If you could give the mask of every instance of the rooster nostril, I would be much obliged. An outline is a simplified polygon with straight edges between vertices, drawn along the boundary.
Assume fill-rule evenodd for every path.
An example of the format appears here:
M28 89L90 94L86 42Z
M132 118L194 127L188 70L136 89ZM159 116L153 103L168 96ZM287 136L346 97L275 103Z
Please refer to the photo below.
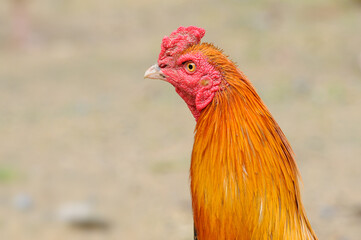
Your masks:
M164 68L168 65L163 63L159 65L160 68Z

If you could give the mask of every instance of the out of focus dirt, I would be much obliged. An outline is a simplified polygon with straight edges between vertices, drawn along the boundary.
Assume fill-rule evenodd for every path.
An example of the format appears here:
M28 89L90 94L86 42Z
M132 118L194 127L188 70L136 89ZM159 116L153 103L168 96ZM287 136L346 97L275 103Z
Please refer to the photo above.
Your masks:
M17 13L10 0L0 5L0 239L8 240L47 239L165 239L184 240L192 238L192 216L190 202L188 172L195 122L188 109L169 84L143 78L144 71L157 60L161 39L179 26L197 25L206 29L205 41L212 42L223 48L249 77L290 141L295 151L303 180L303 200L311 222L320 239L337 240L358 240L361 235L361 61L361 7L357 1L304 1L300 2L270 1L181 1L177 2L163 1L49 1L39 0L29 1L20 14L25 24L16 24ZM62 221L61 208L73 205L90 204L94 213L107 227L81 228Z

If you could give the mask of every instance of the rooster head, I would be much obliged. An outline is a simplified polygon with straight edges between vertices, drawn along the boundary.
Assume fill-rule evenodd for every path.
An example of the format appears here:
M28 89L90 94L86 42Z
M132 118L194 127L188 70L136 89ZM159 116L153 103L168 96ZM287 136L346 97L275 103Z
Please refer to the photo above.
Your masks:
M213 99L216 93L225 84L221 84L223 78L221 68L222 64L216 59L220 59L224 61L228 61L219 49L208 43L200 43L201 38L206 34L204 29L192 26L187 27L180 27L169 36L165 36L162 41L160 55L159 53L158 63L150 67L145 73L144 78L165 80L173 85L177 93L182 97L197 120L201 112Z

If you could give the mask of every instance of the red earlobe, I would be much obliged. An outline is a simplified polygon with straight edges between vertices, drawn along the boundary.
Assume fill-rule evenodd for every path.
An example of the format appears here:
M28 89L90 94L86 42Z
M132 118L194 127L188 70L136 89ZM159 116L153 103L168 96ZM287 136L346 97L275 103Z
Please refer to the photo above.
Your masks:
M207 89L203 88L201 89L200 89L196 96L196 98L195 102L197 110L200 111L206 107L212 100L214 96L214 92L210 89Z
M214 96L216 91L218 91L220 82L221 82L219 78L211 78L208 76L203 76L199 82L200 88L197 93L195 101L197 110L200 111L206 107L212 100Z

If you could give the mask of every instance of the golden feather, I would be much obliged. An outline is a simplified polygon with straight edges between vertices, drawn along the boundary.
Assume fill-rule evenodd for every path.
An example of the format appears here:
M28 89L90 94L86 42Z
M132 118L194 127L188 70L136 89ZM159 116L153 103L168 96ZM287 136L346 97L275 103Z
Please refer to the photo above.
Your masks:
M288 240L317 239L306 216L301 200L299 186L299 174L294 158L294 154L284 134L266 107L245 75L223 54L221 50L208 43L203 43L189 48L184 52L200 52L221 72L223 79L221 90L217 92L213 100L201 113L196 126L190 173L193 214L199 240L238 240L259 239Z

